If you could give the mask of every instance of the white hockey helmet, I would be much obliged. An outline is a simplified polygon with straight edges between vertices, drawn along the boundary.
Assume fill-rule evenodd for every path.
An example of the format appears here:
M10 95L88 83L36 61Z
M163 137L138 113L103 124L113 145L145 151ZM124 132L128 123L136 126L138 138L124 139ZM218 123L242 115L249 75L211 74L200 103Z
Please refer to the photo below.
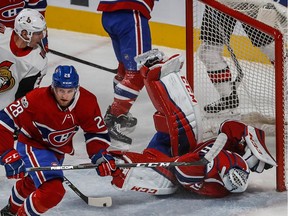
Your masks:
M234 168L230 168L228 172L226 174L222 175L220 175L226 189L233 193L239 193L243 192L247 189L248 183L249 171L247 171L237 167L232 167Z
M34 9L23 9L17 16L15 19L14 26L14 31L25 41L29 43L31 40L32 36L34 32L43 32L45 38L46 32L46 23L45 19L41 13ZM23 30L26 30L28 34L27 35L29 39L28 40L23 38L21 35L21 34Z

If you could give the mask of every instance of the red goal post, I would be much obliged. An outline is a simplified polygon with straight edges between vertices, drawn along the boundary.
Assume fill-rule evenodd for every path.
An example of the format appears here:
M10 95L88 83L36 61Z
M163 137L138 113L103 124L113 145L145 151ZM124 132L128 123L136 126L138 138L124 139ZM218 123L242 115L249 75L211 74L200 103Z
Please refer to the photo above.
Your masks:
M194 25L195 21L195 15L193 15L195 4L200 2L206 5L232 17L241 22L261 31L274 38L275 44L275 59L273 72L275 83L271 83L274 89L270 90L273 91L275 115L274 114L275 130L275 139L276 147L275 145L277 167L276 170L276 185L277 191L287 191L287 151L288 139L287 117L288 113L287 108L287 85L284 80L287 79L285 73L285 60L284 51L285 43L285 39L283 33L278 29L261 22L254 18L220 3L216 0L186 0L186 62L187 78L193 88L194 88L195 84L201 85L201 81L197 80L197 76L195 74L197 70L197 64L201 64L196 62L197 48L195 42L195 37L199 37L199 35L195 33L196 29ZM196 97L197 98L196 88L194 89ZM203 86L205 92L207 86ZM217 118L218 114L215 114L215 118ZM255 65L255 72L257 69Z

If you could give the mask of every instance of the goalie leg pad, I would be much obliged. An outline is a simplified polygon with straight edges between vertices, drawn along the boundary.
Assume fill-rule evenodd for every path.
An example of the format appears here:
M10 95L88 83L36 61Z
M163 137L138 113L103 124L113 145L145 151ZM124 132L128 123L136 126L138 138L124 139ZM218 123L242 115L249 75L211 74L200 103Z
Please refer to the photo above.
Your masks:
M161 132L169 133L171 140L171 146L173 151L173 155L179 155L178 146L179 142L178 138L179 134L186 136L189 141L191 149L194 149L198 142L200 142L202 138L201 127L200 112L192 90L185 77L180 77L179 72L183 64L183 60L180 55L174 55L165 62L154 65L149 68L145 66L141 68L141 74L145 77L144 81L146 89L153 104L157 111L157 115L154 116L154 121L156 129L160 129ZM164 127L158 125L163 124L163 118L159 117L162 115L166 118L166 124ZM162 131L166 129L169 131Z
M137 192L143 192L148 194L157 195L166 195L174 193L177 189L177 185L174 184L165 177L157 172L153 169L145 168L131 168L129 169L125 169L122 171L123 175L113 176L112 185L117 189L124 191L129 191L129 190ZM122 183L119 182L124 182Z
M173 173L168 169L162 168L160 167L156 169L144 168L138 168L126 168L118 171L113 174L113 179L111 183L117 190L127 191L131 190L137 192L142 192L154 195L165 195L174 193L177 189L177 185L175 183L175 178ZM169 161L173 161L173 159L154 149L146 149L142 154L131 152L110 151L111 154L115 157L121 159L126 163L141 162Z

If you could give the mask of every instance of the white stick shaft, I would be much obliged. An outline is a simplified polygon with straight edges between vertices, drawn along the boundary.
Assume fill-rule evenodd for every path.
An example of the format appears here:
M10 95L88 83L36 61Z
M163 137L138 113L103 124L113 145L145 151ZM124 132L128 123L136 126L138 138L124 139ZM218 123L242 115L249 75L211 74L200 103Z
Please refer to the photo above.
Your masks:
M223 148L226 143L227 139L227 135L223 133L220 133L217 137L212 147L209 151L204 157L205 158L210 162L216 157Z

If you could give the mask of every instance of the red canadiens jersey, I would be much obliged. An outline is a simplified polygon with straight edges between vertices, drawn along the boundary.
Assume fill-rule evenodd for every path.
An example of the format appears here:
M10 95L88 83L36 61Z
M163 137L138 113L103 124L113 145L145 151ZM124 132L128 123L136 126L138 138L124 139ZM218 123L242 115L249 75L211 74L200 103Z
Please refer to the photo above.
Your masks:
M83 129L84 133L87 151L90 157L102 149L106 149L110 144L110 140L107 129L104 123L96 97L91 93L81 87L76 94L73 102L68 108L63 111L58 105L53 95L51 87L42 87L29 92L26 96L14 102L0 112L0 155L6 150L13 146L13 132L17 126L21 131L18 138L18 141L37 148L44 149L50 149L61 154L67 153L72 155L74 152L72 142L73 137L80 127Z
M120 10L136 10L140 11L140 13L148 19L150 19L151 18L150 13L152 12L154 5L154 0L109 0L101 0L98 6L97 10L99 11L103 11L108 12Z
M18 48L13 40L14 32L11 28L6 28L4 33L0 33L0 102L0 109L4 108L8 105L15 100L15 95L18 89L20 81L25 78L28 78L33 76L37 76L37 80L34 84L33 88L39 87L42 78L46 75L47 71L47 58L45 52L39 46L34 49L28 47L23 49Z
M5 26L13 28L14 26L14 21L18 13L24 8L31 8L36 9L45 16L45 12L47 5L47 1L45 0L1 0L0 3L0 23L4 24Z

